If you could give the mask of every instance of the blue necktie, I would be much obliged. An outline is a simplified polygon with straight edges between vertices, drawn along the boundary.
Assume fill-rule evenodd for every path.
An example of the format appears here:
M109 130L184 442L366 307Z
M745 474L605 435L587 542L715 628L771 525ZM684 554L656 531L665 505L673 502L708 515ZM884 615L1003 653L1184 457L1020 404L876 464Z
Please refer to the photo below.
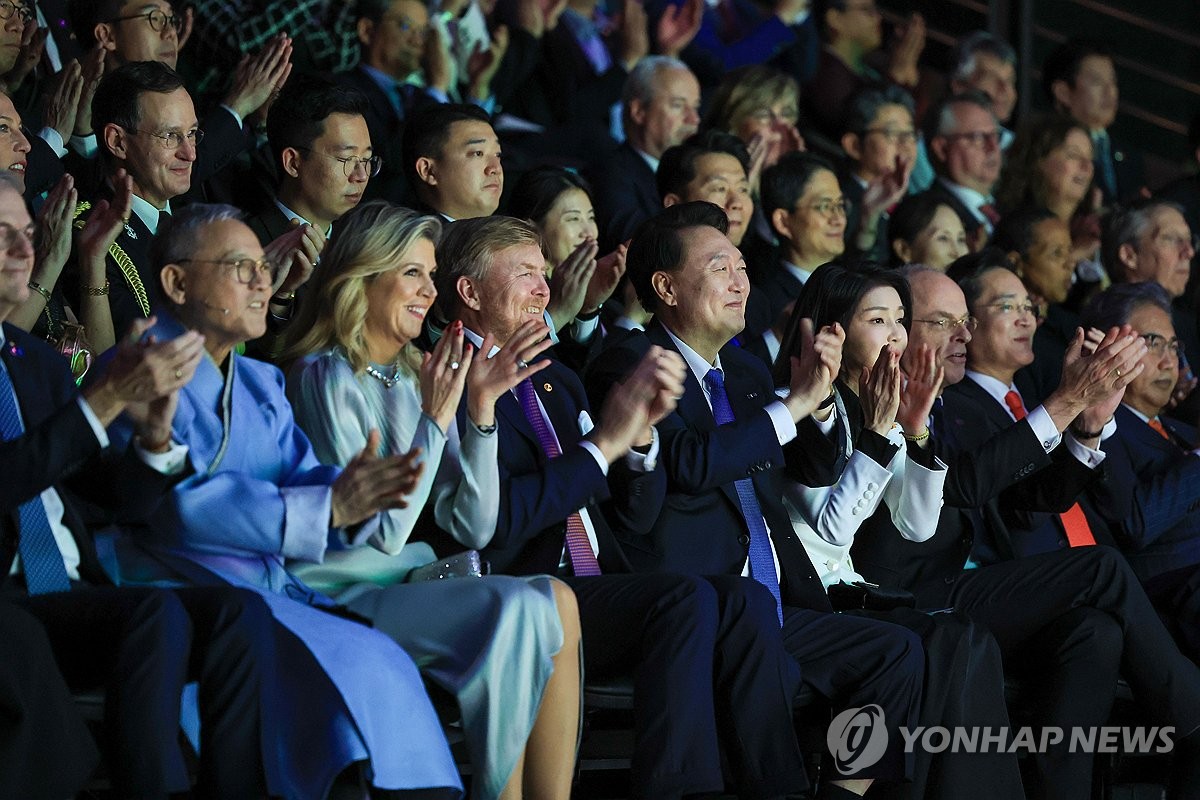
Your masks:
M734 481L742 513L750 533L749 558L751 576L766 587L774 597L781 626L783 621L780 590L768 533L752 480L746 477ZM721 371L713 368L705 376L705 383L709 391L714 417L719 426L733 422L735 418L725 390Z
M30 595L42 594L70 590L70 585L62 555L56 543L40 495L29 499L19 507L19 551L25 576L27 590ZM18 438L24 431L18 410L13 385L6 369L0 367L0 438L6 441Z

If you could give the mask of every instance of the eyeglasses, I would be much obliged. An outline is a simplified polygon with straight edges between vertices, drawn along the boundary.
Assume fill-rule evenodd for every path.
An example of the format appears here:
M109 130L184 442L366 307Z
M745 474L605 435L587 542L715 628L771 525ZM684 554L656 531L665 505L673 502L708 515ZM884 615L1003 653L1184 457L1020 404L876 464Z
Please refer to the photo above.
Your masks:
M1038 316L1038 308L1034 304L1029 302L1021 303L1016 303L1009 301L1004 301L990 304L984 307L996 309L1000 315L1005 316L1015 313L1020 314L1028 314L1036 319Z
M14 13L18 14L21 20L26 24L34 18L34 11L27 5L14 3L7 0L0 0L0 19L6 20L11 19Z
M846 216L849 208L849 202L843 198L836 200L823 200L804 207L826 217L837 216Z
M899 130L888 128L869 128L864 131L864 135L869 134L877 134L882 136L890 144L912 144L916 142L917 136L916 131L911 129L907 130Z
M8 251L14 248L23 238L25 242L31 243L35 234L35 226L31 224L23 228L19 228L5 223L0 223L0 250Z
M943 138L950 139L961 139L967 141L972 147L981 148L985 147L989 149L998 147L1000 138L999 132L995 130L990 131L979 131L945 134Z
M186 142L194 147L198 145L204 138L204 131L200 129L194 129L184 133L173 131L162 133L149 132L135 129L133 132L153 137L159 140L163 149L178 150Z
M912 321L929 325L933 327L940 333L945 333L956 330L960 327L964 327L969 332L974 332L978 326L978 322L976 318L968 314L967 316L957 319L944 318L935 320L915 319Z
M344 173L347 178L352 177L360 165L366 168L368 177L376 177L381 170L383 158L379 156L363 157L348 157L336 156L303 147L297 147L296 149L329 158L342 163Z
M1151 333L1152 334L1144 334L1140 337L1145 341L1148 351L1155 356L1161 357L1165 351L1170 351L1174 356L1178 357L1181 350L1181 344L1177 338L1168 339L1160 335Z
M139 14L109 19L108 23L145 18L154 32L162 32L168 24L178 33L182 30L184 20L180 15L168 14L159 9L155 9L151 11Z
M273 285L281 266L268 258L256 259L246 259L179 259L176 263L204 263L217 264L232 269L238 282L248 285L254 282L255 278L262 275L266 276Z

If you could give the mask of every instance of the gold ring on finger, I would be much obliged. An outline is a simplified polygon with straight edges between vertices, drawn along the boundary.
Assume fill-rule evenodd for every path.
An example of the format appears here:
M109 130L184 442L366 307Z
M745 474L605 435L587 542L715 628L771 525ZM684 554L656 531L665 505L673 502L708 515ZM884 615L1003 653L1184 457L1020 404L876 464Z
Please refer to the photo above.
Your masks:
M1120 369L1121 368L1115 368L1114 371L1115 376L1118 378L1122 377L1122 373Z
M176 369L174 373L174 376L177 380L182 378L183 376L183 371L180 369Z

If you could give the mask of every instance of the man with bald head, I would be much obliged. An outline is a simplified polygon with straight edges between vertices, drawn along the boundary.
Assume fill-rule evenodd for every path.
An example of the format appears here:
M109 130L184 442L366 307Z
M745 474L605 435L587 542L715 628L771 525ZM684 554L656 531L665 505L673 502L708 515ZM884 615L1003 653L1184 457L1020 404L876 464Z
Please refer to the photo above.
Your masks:
M695 133L699 124L700 86L695 76L683 62L664 56L650 56L641 60L628 76L622 98L622 119L626 140L615 152L606 155L590 168L587 176L592 186L599 228L605 238L601 243L601 252L608 252L631 237L637 225L661 209L662 203L655 178L663 154Z
M1172 719L1182 737L1200 726L1200 716L1177 705L1200 693L1200 672L1180 654L1124 559L1109 547L1072 548L988 564L999 543L1012 544L1005 513L1062 510L1088 484L1090 471L1066 446L1058 444L1061 420L1086 404L1088 395L1111 385L1111 369L1101 373L1107 384L1092 388L1082 376L1087 359L1070 355L1065 365L1063 382L1047 401L1020 421L1001 426L992 424L982 400L966 406L937 402L929 424L938 456L948 464L943 509L935 536L921 544L903 540L886 511L872 515L858 535L852 550L855 566L869 581L914 592L920 608L954 607L989 629L1000 644L1007 671L1030 671L1040 677L1031 690L1041 698L1039 724L1055 726L1099 726L1107 720L1119 672L1156 719ZM1014 307L1007 315L997 304L1023 305L1027 301L1014 274L985 268L966 293L950 277L920 266L907 271L913 297L912 328L901 366L907 373L919 368L919 352L929 349L944 372L945 398L966 379L969 347L974 354L1006 351L995 316L1020 317L1026 310ZM1053 749L1035 757L1036 796L1085 799L1091 796L1092 755ZM1092 358L1113 361L1127 374L1145 348L1132 348L1125 337L1114 337ZM1105 420L1121 395L1107 388ZM975 366L994 371L995 356Z
M1000 216L991 193L999 178L1002 161L1000 145L1000 128L993 112L993 102L989 96L979 91L970 91L962 94L951 96L930 110L926 118L926 138L929 154L938 177L927 193L956 211L962 222L974 250L978 250L990 236Z

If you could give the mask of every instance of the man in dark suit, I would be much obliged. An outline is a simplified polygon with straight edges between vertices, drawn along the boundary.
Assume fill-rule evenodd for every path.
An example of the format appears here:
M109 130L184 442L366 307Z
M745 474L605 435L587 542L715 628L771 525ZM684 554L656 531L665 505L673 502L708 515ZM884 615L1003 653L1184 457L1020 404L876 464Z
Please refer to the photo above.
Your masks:
M156 61L174 70L177 66L180 46L179 35L184 19L170 0L72 0L68 7L71 28L80 46L86 50L98 45L105 50L105 71L110 72L125 64L146 61ZM246 123L267 104L287 74L291 51L290 40L275 40L254 57L255 63L238 75L227 94L203 116L200 127L205 133L203 141L197 143L197 155L189 194L200 200L200 187L254 143ZM97 126L84 135L84 149L104 144L88 140L92 135L101 136L101 129ZM96 188L84 181L84 190L90 195ZM79 162L73 160L70 170L75 172Z
M1027 685L1041 724L1060 727L1104 725L1111 708L1116 678L1121 671L1156 719L1171 719L1181 737L1200 725L1189 698L1197 692L1195 668L1180 655L1124 560L1108 547L1071 548L1018 559L1011 557L1010 535L1001 510L1023 514L1067 510L1094 475L1057 440L1073 414L1086 407L1088 393L1112 394L1111 367L1087 375L1086 362L1077 359L1066 371L1059 395L1019 423L993 424L985 406L936 404L930 422L935 448L947 467L943 509L935 535L924 542L905 541L886 513L876 513L861 528L852 551L856 568L872 582L913 592L921 608L954 607L988 628L1001 646L1006 671L1031 678ZM913 292L913 325L902 367L916 369L915 355L922 346L933 350L949 387L963 381L975 319L969 315L965 295L951 279L932 269L918 268L907 273ZM1035 757L1037 789L1046 797L1090 797L1092 755L1053 750ZM1043 412L1053 421L1049 438L1034 428ZM986 554L998 552L1003 560L985 564Z
M279 352L282 336L304 297L304 288L312 274L335 221L362 201L367 184L380 171L381 157L376 155L365 118L366 100L357 90L342 87L322 77L298 76L288 82L268 118L268 138L280 178L272 204L246 221L265 249L276 257L291 264L269 301L269 326L267 335L251 344L251 351L259 357L272 358Z
M69 299L76 302L81 292L108 294L115 331L122 335L136 319L147 317L161 301L160 283L149 262L149 249L163 213L170 213L170 202L190 189L198 142L202 138L192 101L178 73L158 62L138 62L125 65L103 77L93 104L93 120L101 139L100 161L107 180L89 199L82 199L76 210L76 226L82 228L94 203L113 198L113 181L126 173L133 181L132 215L106 256L108 285L101 287L80 287L77 275L68 277L66 287Z
M1048 100L1059 110L1071 116L1089 132L1094 148L1093 158L1095 183L1103 192L1103 205L1110 207L1133 198L1145 187L1144 159L1140 150L1122 146L1112 138L1109 129L1115 121L1119 106L1119 91L1112 51L1107 44L1095 40L1071 39L1058 46L1047 58L1042 67L1042 85Z
M1090 307L1085 322L1089 325L1131 325L1147 343L1143 372L1131 382L1116 413L1117 432L1103 443L1110 480L1089 495L1085 506L1106 522L1150 597L1171 626L1182 646L1194 660L1200 660L1200 528L1196 527L1200 508L1200 461L1192 456L1198 440L1196 428L1163 415L1178 377L1178 340L1172 323L1170 296L1154 282L1111 287Z
M720 790L722 785L718 737L729 762L732 780L743 797L776 797L804 787L804 773L791 725L791 700L798 684L794 668L780 646L774 604L763 588L732 575L706 579L673 575L633 575L599 505L612 496L612 514L633 527L647 527L658 510L666 486L655 423L672 407L681 387L683 366L677 357L657 350L647 356L606 406L604 420L594 426L579 378L555 360L526 364L544 345L509 352L522 334L538 330L548 295L538 235L528 223L506 217L483 217L452 224L438 247L438 290L450 318L460 320L475 347L496 346L486 365L524 379L496 402L501 490L498 526L485 554L497 571L513 574L550 573L570 583L578 601L587 673L601 677L633 673L637 709L633 771L634 797L673 798ZM459 426L475 424L460 414Z
M990 98L981 92L973 91L951 96L932 108L926 115L925 134L929 152L937 177L927 193L953 209L961 219L972 251L977 251L985 245L999 219L992 192L1000 173L1002 154L999 145L1000 129L994 117Z
M622 114L625 142L612 153L606 153L589 168L587 176L591 185L601 236L601 252L609 252L631 237L637 225L657 212L663 205L654 179L659 160L667 149L681 143L696 131L699 123L700 89L697 79L681 61L663 56L651 56L641 60L629 75L622 95Z
M813 470L804 483L828 485L821 472L832 469L836 450L809 417L828 396L840 361L840 333L823 331L817 344L808 346L787 394L778 401L766 366L729 343L744 324L744 302L748 286L740 254L725 235L728 223L723 211L706 201L672 206L642 225L630 246L628 273L644 306L656 314L645 334L635 333L608 348L589 370L588 383L595 398L619 396L618 382L648 349L682 354L688 368L682 400L659 426L668 490L654 523L637 527L618 523L618 532L636 570L751 577L772 593L785 647L800 668L801 681L840 706L879 705L889 732L889 746L877 762L841 771L852 776L826 785L822 798L861 794L874 779L901 780L912 764L898 741L900 725L913 726L920 700L924 666L923 648L918 637L899 626L859 617L836 616L782 505L783 444L795 439L801 424Z
M417 75L446 94L449 72L436 76L424 74L421 60L431 45L428 9L418 0L371 0L357 5L359 38L362 57L357 67L335 76L338 82L361 93L366 100L365 118L372 142L383 161L381 173L367 185L367 199L380 198L403 204L408 203L413 189L405 182L401 145L404 123L414 110L426 104L440 102L420 84L409 80Z
M1168 413L1186 422L1194 422L1200 412L1200 392L1195 391L1194 371L1189 365L1200 364L1200 324L1195 303L1188 291L1192 261L1196 253L1194 233L1180 206L1167 200L1137 198L1111 216L1104 230L1101 252L1105 268L1114 281L1133 283L1154 282L1161 286L1172 299L1172 323L1179 340L1180 372L1181 380L1176 387L1175 403Z
M408 122L403 143L403 169L418 198L418 210L439 215L448 221L486 216L496 213L504 186L504 171L499 140L487 113L477 106L465 104L442 104L425 107L413 114Z
M838 177L847 202L846 252L885 265L889 260L887 228L888 213L907 193L909 176L917 158L917 133L915 126L912 96L895 85L883 87L869 87L858 92L851 98L845 113L846 129L840 141L848 157L848 166Z
M57 662L72 689L107 689L105 746L119 795L157 797L188 790L187 772L178 737L180 698L185 682L199 678L203 729L199 791L212 796L262 796L267 789L263 770L260 695L274 650L269 615L261 600L247 592L115 588L103 570L84 517L97 524L135 518L148 512L186 466L186 450L172 441L170 428L179 387L189 380L202 355L203 342L193 335L162 343L138 341L144 322L126 337L105 371L81 395L65 361L45 343L6 323L0 333L0 459L5 477L0 495L0 595L23 606L45 626ZM7 181L0 188L0 219L6 226L4 269L0 271L0 322L25 299L33 257L29 218L19 191ZM105 427L123 413L136 422L137 442L122 455L110 451Z

